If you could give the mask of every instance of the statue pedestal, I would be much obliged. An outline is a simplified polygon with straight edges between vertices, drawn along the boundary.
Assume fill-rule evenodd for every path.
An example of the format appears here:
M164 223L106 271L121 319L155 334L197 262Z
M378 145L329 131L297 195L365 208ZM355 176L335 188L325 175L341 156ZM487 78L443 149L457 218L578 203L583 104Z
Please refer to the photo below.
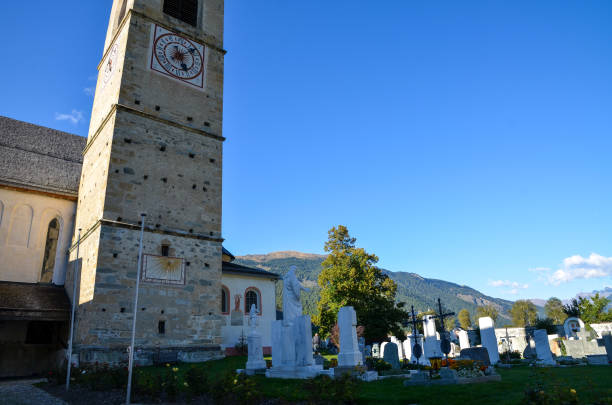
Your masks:
M262 341L262 337L254 331L249 334L247 338L248 346L248 360L246 364L246 370L255 370L266 369L266 363L263 357Z

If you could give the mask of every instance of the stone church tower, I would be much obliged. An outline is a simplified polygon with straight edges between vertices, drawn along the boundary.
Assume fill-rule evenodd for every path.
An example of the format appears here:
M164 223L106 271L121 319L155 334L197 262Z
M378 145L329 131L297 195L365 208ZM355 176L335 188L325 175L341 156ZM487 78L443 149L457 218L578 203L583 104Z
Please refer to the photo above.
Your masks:
M222 108L224 56L223 43L223 0L114 0L99 73L79 188L76 229L82 229L79 249L80 273L74 351L82 364L125 359L130 338L140 225L140 213L146 213L142 272L136 334L137 359L146 363L160 354L188 361L199 361L220 356L221 328L220 304L222 255L221 236L222 154ZM77 258L76 231L70 254L71 270ZM71 296L74 276L73 269L67 275L66 290Z

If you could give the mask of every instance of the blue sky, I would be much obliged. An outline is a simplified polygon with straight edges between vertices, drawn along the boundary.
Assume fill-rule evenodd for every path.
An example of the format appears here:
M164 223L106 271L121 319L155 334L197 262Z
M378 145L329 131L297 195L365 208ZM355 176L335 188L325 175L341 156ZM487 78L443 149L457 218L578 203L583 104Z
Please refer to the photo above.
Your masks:
M237 254L292 250L321 253L329 227L346 224L361 246L378 255L382 267L465 284L494 296L510 299L557 296L564 298L612 284L612 156L612 1L436 1L345 1L227 0L225 46L228 50L225 69L223 230L226 247ZM0 114L86 136L98 61L100 60L111 0L38 2L2 4L0 35L4 38L0 69Z

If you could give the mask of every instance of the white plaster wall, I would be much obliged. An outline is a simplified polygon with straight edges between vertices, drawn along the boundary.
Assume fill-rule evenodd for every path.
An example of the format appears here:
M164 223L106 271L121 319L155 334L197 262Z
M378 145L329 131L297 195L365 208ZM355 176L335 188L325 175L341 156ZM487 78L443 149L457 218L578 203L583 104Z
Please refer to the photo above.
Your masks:
M76 202L34 193L16 191L0 188L0 281L35 283L40 281L41 272L48 227L50 221L54 218L58 218L60 229L53 278L53 284L64 285L67 261L66 251L69 247L73 233Z
M276 319L275 290L275 281L268 278L245 275L222 274L222 284L229 289L230 295L230 315L222 315L224 319L224 326L222 326L222 334L223 338L222 347L234 347L238 341L243 330L246 338L250 329L248 321L248 316L243 315L243 326L231 326L230 322L231 314L235 307L234 298L238 293L240 296L240 310L244 312L244 297L246 289L250 287L255 287L261 292L262 312L259 318L259 324L257 331L262 335L262 346L271 346L271 322Z

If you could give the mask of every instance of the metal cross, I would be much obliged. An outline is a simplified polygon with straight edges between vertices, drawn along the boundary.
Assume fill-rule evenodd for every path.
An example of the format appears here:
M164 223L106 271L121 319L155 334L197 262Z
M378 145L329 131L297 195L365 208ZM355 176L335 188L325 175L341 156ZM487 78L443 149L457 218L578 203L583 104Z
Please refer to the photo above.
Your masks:
M444 314L443 312L440 298L438 298L438 308L439 310L437 314L432 317L440 319L441 327L442 331L441 336L440 346L442 351L448 359L448 354L450 351L450 342L446 336L446 332L444 322L444 318L455 315L455 313L451 312Z
M414 311L414 306L411 306L411 311L412 317L408 320L402 323L406 327L411 324L413 328L413 334L415 343L412 349L412 352L417 360L417 365L422 354L422 349L418 342L418 331L417 327L418 321Z
M519 337L517 336L510 336L508 333L508 329L506 326L506 333L505 337L506 341L506 358L509 364L510 360L510 354L512 346L510 338L513 337Z

